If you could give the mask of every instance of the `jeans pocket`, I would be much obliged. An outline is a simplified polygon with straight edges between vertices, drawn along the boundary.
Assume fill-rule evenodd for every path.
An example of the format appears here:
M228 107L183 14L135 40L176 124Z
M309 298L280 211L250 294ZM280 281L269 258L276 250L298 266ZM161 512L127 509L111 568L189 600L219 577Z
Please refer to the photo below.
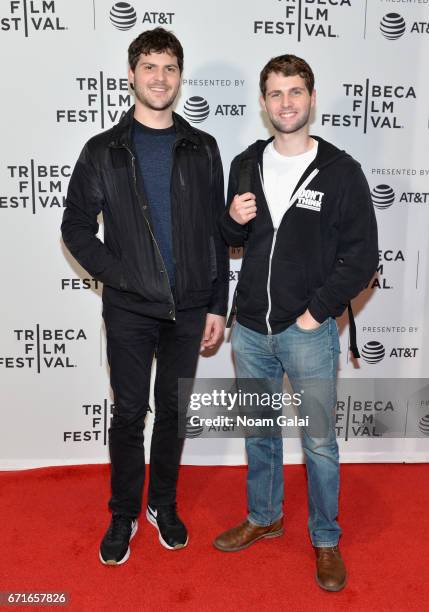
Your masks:
M328 326L329 320L330 319L326 319L325 321L320 324L317 328L311 329L305 329L299 326L296 320L295 322L292 327L293 327L301 333L309 335L317 334L318 332L322 331Z
M237 349L238 338L239 328L239 324L235 319L235 321L232 328L230 341L231 339L231 347L233 351Z
M338 355L341 353L338 327L335 319L332 319L331 331L332 349L334 353Z

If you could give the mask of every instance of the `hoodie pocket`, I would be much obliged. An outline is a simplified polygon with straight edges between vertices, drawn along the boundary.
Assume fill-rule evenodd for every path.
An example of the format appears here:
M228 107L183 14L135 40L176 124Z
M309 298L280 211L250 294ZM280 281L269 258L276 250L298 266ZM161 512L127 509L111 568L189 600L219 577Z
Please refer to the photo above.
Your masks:
M243 262L239 275L239 279L237 287L237 312L257 314L263 315L268 307L267 287L268 267L268 258L264 258L246 255Z

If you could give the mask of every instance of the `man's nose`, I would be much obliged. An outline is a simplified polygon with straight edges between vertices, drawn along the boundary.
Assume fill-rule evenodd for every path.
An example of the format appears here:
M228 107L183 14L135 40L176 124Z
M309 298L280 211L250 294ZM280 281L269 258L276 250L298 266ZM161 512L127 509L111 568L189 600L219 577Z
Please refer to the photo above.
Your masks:
M158 67L155 71L155 77L157 81L164 81L166 76L166 75L162 67Z
M282 95L282 106L286 108L289 107L290 103L290 98L289 94L285 93L283 94Z

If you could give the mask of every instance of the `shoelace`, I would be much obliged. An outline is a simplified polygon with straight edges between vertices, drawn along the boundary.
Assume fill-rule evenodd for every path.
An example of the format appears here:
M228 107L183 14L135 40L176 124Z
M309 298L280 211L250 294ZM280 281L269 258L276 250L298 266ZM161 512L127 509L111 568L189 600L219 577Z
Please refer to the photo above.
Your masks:
M339 547L336 546L332 547L327 547L322 548L319 552L319 559L324 558L329 558L329 559L336 555L338 552L338 548Z
M157 517L167 524L171 525L177 523L178 517L177 518L176 504L170 504L172 505L165 506L157 509L158 513Z
M111 531L111 535L114 540L119 536L125 535L123 536L129 537L131 530L131 521L129 518L118 515L113 515L112 520Z

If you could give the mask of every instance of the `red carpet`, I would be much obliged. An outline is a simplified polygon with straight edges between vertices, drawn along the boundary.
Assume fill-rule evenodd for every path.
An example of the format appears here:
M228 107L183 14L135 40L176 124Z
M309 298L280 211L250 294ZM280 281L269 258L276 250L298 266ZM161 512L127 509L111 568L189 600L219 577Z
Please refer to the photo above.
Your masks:
M245 517L245 468L182 467L179 489L179 509L190 531L190 545L182 551L169 552L159 545L156 530L141 517L129 561L121 567L104 567L98 560L99 541L110 519L105 507L108 494L108 466L83 466L0 473L1 533L0 591L68 591L72 599L65 610L143 610L160 612L176 610L237 612L250 610L327 611L421 611L429 608L429 464L342 465L341 524L345 532L340 545L349 570L349 584L341 593L324 593L314 582L314 557L306 532L305 474L303 466L286 466L286 535L280 538L260 542L240 553L221 553L212 548L211 541L219 532Z

